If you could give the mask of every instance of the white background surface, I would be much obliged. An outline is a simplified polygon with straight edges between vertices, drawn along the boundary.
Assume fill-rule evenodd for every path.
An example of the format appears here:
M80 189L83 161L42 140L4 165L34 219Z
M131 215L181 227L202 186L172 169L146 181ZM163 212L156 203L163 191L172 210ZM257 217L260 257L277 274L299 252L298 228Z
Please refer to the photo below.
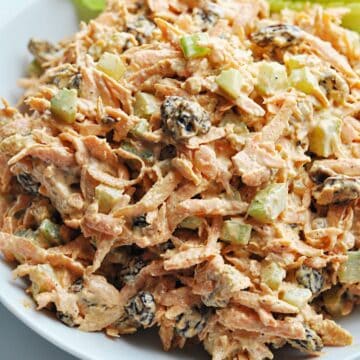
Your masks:
M57 348L28 328L5 308L0 303L0 360L75 360L75 358ZM0 0L0 28L12 19L23 9L34 0ZM1 43L0 45L0 54L1 52Z

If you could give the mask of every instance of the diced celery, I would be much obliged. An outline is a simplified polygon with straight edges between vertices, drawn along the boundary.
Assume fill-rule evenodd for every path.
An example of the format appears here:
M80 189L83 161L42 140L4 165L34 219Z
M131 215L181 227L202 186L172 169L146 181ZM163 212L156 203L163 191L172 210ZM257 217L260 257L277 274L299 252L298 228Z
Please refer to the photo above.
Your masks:
M180 38L180 45L185 57L188 59L203 57L204 57L210 53L212 51L207 47L199 45L199 43L208 41L208 35L205 33L197 33L199 34L187 35L186 35Z
M97 64L98 69L114 79L118 81L121 79L124 74L126 70L126 68L123 62L119 56L118 55L106 52L100 58Z
M271 263L261 268L261 281L268 285L272 290L277 290L286 276L286 271L280 267L277 263Z
M29 276L31 283L31 291L33 296L37 295L43 292L50 291L53 289L52 282L57 282L56 276L52 267L48 264L39 264L30 272Z
M198 229L202 223L202 219L200 217L196 216L190 216L186 218L179 224L180 229L181 228L184 228L194 230Z
M286 64L287 69L291 71L297 69L305 67L307 63L308 59L308 55L302 54L298 55L286 55L284 58L285 66Z
M270 62L264 61L259 64L258 71L257 82L255 86L258 91L263 95L272 95L279 91L284 90L288 87L288 84L286 68L282 65L276 62Z
M24 136L17 133L4 138L0 143L0 151L10 156L14 155L20 151L29 144L31 144L33 141L31 136Z
M65 88L60 90L51 100L51 112L56 119L69 123L74 123L76 119L77 107L77 94L76 90L72 89L70 90Z
M51 246L56 246L61 244L62 240L60 234L60 227L59 225L54 223L50 220L48 219L44 219L38 229L39 233L40 236Z
M153 159L153 154L151 150L147 149L139 149L137 148L128 141L124 140L126 141L121 142L120 147L124 150L142 158L143 160L148 161L152 161Z
M319 86L317 78L312 73L309 68L305 67L304 68L300 68L292 70L290 74L289 80L291 85L297 89L309 95L318 93L319 89Z
M241 91L243 86L243 82L241 74L238 70L234 69L227 69L229 70L224 70L219 74L221 75L217 76L216 81L217 85L226 93L231 97L235 99L241 95Z
M137 137L140 137L145 133L149 131L149 124L147 120L143 119L142 119L130 130L130 134L131 134Z
M148 118L157 111L158 111L159 107L158 101L154 95L143 92L138 92L135 97L135 102L134 109L135 115L141 117Z
M220 237L221 240L229 242L233 244L243 245L247 245L251 237L252 226L241 222L237 220L226 220L223 225Z
M287 184L283 183L275 183L269 185L265 188L257 193L255 197L252 201L248 210L248 214L257 220L264 223L273 222L281 213L286 207L287 203Z
M29 64L27 71L28 75L31 77L36 77L36 78L41 76L42 75L44 71L39 62L35 59Z
M338 275L341 283L350 284L356 283L360 282L360 251L349 251L348 253L347 251L348 258L346 262L341 265Z
M351 10L350 11L350 12L346 14L342 17L342 24L343 26L355 31L360 32L360 3L352 2L353 3L346 4L345 7Z
M334 287L324 293L322 297L326 311L330 313L333 316L340 316L342 315L343 303L343 295L344 291L343 289L338 287Z
M234 133L243 135L249 133L249 131L245 123L241 120L241 116L236 114L232 111L227 111L229 112L226 112L221 121L219 125L224 127L230 124L233 125L233 129Z
M105 8L106 4L106 0L73 0L74 3L78 14L79 19L87 22L92 19L99 15Z
M284 301L290 304L299 308L300 309L304 307L312 297L312 293L309 289L301 288L294 288L286 291L282 294L281 294L280 298Z
M333 0L318 0L314 1L310 1L310 3L319 3L325 7L333 7L337 6L344 7L350 10L349 14L344 15L342 19L342 25L350 29L360 32L360 24L359 20L360 16L360 4L354 0L347 1ZM294 10L303 10L307 1L300 0L296 1L284 0L268 0L272 12L279 12L286 8Z
M333 154L336 144L339 140L342 121L339 118L329 115L329 117L320 119L317 123L311 130L309 134L309 150L319 156L328 157Z
M106 185L100 184L95 189L95 198L98 202L100 212L105 213L107 213L111 211L111 210L116 204L123 194L124 193L120 190Z

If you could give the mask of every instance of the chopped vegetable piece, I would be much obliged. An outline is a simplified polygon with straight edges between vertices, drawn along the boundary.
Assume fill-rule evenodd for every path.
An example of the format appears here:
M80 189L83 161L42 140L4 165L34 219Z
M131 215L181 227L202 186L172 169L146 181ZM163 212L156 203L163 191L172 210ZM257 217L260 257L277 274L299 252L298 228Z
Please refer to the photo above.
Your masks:
M131 153L141 158L146 161L152 161L153 159L153 154L151 150L147 149L139 149L137 148L129 142L128 141L125 141L121 142L120 146L123 150Z
M302 68L306 66L309 56L307 55L302 54L298 55L288 55L284 56L284 61L286 66L288 70L293 71L291 70Z
M179 224L180 229L181 228L184 228L194 230L198 229L202 223L202 219L200 217L196 216L191 216L186 218Z
M259 64L258 71L257 83L255 86L258 91L263 95L272 95L279 91L284 90L288 87L288 83L286 69L284 66L276 62L270 62L264 61Z
M51 112L56 119L67 123L71 123L75 122L76 118L77 108L77 91L73 89L70 90L65 88L60 90L51 100Z
M296 288L285 291L282 295L281 293L280 297L281 299L286 302L299 308L300 309L304 307L312 297L312 293L309 289L301 288Z
M226 112L221 121L219 125L224 127L230 125L234 126L233 127L232 131L236 134L241 135L239 134L244 135L249 133L249 130L245 123L241 120L241 116L236 114L232 111L227 111L229 112Z
M286 271L280 267L277 263L271 263L261 268L261 278L262 282L264 282L273 290L278 290L283 280L286 276Z
M345 7L350 10L349 13L345 14L342 18L342 26L360 32L360 24L359 20L360 16L360 4L353 0L348 1L344 0L343 1L335 0L317 0L313 1L309 1L312 3L321 3L322 6L327 7L334 7L336 6ZM300 0L296 1L292 0L268 0L272 12L279 12L286 8L294 10L303 10L305 6L309 2Z
M31 291L33 296L37 295L40 293L53 290L53 288L51 280L55 282L57 281L56 276L52 267L48 264L39 264L30 272L29 276L31 283Z
M269 185L265 188L257 193L255 197L251 203L248 210L248 214L257 220L264 223L270 223L274 221L281 213L286 208L287 200L287 185L284 183L277 183Z
M348 258L346 262L341 265L338 275L341 283L350 284L356 283L360 282L360 251L349 251L348 253L347 251Z
M344 289L340 287L334 287L326 291L323 295L323 300L326 311L330 314L335 317L343 315L343 309L344 305L343 302Z
M334 116L329 115L329 117L320 119L317 123L312 129L309 134L309 150L319 156L328 157L333 154L337 144L340 141L341 119Z
M75 6L80 20L87 22L92 19L99 15L105 8L106 6L106 0L73 0Z
M199 45L199 43L208 41L208 35L205 33L197 33L199 34L190 35L186 35L180 38L180 45L185 57L188 59L203 57L204 57L210 53L212 51L207 47Z
M29 64L27 71L28 75L31 77L36 77L36 78L41 76L44 71L39 62L35 59Z
M251 236L252 226L241 222L237 220L226 220L223 225L220 237L221 240L229 242L233 244L246 245L249 241Z
M102 55L97 64L98 69L114 79L118 81L121 79L124 74L126 70L126 68L123 62L119 56L111 53L106 52Z
M342 24L343 26L355 31L360 32L360 20L359 22L360 16L360 4L358 3L352 2L354 3L346 3L346 5L345 5L347 9L350 9L350 12L346 14L342 17Z
M317 94L320 90L318 82L316 78L312 73L309 68L305 67L304 68L300 68L292 70L289 79L291 85L297 89L305 93L306 94L312 95Z
M59 245L63 242L62 241L60 234L60 227L59 225L54 223L50 220L48 219L44 219L46 220L43 220L38 230L39 230L39 234L43 237L50 246L54 246Z
M122 191L111 187L106 185L100 184L95 189L95 199L98 201L99 207L100 212L105 213L107 213L111 211L111 210L117 202L122 196L123 195Z
M295 339L297 340L289 340L288 343L294 348L299 350L304 353L317 355L322 349L323 349L324 345L321 338L315 331L310 328L306 326L305 327L305 332L306 338L303 340Z
M141 119L134 127L134 128L130 130L130 133L135 136L138 137L140 137L145 133L149 131L149 124L147 120L143 119Z
M150 94L143 92L138 92L135 97L135 102L134 109L135 115L141 117L148 118L157 111L159 110L159 105L157 100L156 97L151 94Z
M226 70L223 70L220 74L216 79L216 82L219 87L226 93L231 97L235 99L241 95L241 91L243 86L243 83L241 74L238 70L234 69L230 69Z

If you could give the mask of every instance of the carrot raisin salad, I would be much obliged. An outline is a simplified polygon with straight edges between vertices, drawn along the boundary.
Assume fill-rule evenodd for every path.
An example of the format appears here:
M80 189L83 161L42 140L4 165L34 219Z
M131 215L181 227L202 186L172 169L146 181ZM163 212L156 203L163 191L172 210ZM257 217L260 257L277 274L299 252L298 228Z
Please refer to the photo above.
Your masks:
M157 329L165 350L184 346L189 339L199 341L215 360L236 359L259 360L273 358L272 350L288 344L302 352L318 355L326 345L344 346L351 344L352 336L331 318L349 314L360 299L360 54L359 34L339 26L346 9L313 6L298 12L287 10L271 16L266 0L177 0L111 1L97 19L81 24L78 34L55 45L32 38L28 47L34 58L29 77L20 81L26 92L17 109L5 102L0 114L1 216L0 247L6 260L18 262L14 275L30 279L28 291L40 309L53 309L62 323L86 331L103 331L113 338L152 327Z

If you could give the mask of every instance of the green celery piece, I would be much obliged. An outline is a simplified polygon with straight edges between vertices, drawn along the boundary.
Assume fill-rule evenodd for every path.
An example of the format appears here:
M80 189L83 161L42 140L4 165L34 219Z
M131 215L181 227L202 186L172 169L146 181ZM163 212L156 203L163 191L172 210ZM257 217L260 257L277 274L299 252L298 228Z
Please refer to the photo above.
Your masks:
M73 0L73 2L77 11L78 16L81 21L83 21L87 22L96 17L105 9L106 5L106 0Z
M194 230L198 229L202 223L202 219L200 217L196 216L190 216L186 218L179 224L180 229L181 228L184 228Z
M240 135L244 135L249 134L249 130L245 123L241 120L241 115L236 115L233 111L229 111L224 114L224 115L219 125L223 127L224 127L228 125L233 125L233 129L234 133Z
M319 85L315 75L313 75L309 68L305 67L304 68L300 68L292 70L290 74L289 80L291 85L297 89L305 93L306 94L312 95L316 94L319 90Z
M339 118L329 115L329 118L320 119L317 123L312 129L309 134L309 150L319 156L327 158L334 153L334 149L336 145L337 141L339 141L341 126L342 122Z
M312 295L311 291L309 289L301 288L295 288L287 291L282 294L281 299L286 302L290 304L299 308L300 309L304 307L308 302L311 299Z
M62 242L60 234L60 227L59 225L54 223L50 220L48 219L44 219L38 229L39 233L50 246L56 246L61 244Z
M235 99L241 95L241 90L243 86L243 83L241 74L238 70L231 68L233 69L223 70L217 77L215 81L220 88L231 97Z
M95 198L98 202L100 212L105 213L107 213L111 211L111 210L116 204L123 194L124 193L120 190L106 185L100 184L95 189Z
M341 287L334 287L329 290L323 293L323 296L322 294L324 304L326 311L332 315L332 316L337 317L342 315L343 303L343 296L344 292Z
M44 71L39 62L35 59L28 65L27 72L28 76L37 78L41 76L42 75Z
M288 86L287 74L285 66L275 62L262 61L259 65L257 82L255 86L258 91L263 95L273 95L278 91L285 90Z
M261 270L261 280L266 284L273 290L278 290L282 282L286 276L286 271L280 267L277 263L269 263L268 265L264 266Z
M347 253L348 257L347 261L341 265L338 275L341 283L350 284L356 283L360 282L360 251L348 251Z
M226 220L223 225L220 237L221 240L237 245L247 245L251 237L252 226L241 222L236 220Z
M248 210L248 214L258 221L264 223L272 223L281 213L286 208L287 202L287 184L283 183L275 183L269 185L265 188L257 193L255 197L252 201L250 205Z
M136 137L140 137L145 133L149 131L149 124L147 120L143 119L141 119L130 131L130 133Z
M299 55L288 55L284 57L284 61L287 68L291 71L295 69L297 69L305 67L308 56L307 54L301 54Z
M196 33L198 34L188 35L182 36L180 39L180 45L182 50L185 57L185 58L190 59L196 58L203 57L207 56L211 51L211 49L207 48L208 47L198 45L200 41L201 42L209 40L208 39L208 35L205 33Z
M355 31L360 32L360 3L350 3L348 4L344 4L345 6L346 7L350 9L350 12L343 17L342 20L342 25L345 27Z
M58 120L65 121L63 122L71 123L75 122L76 118L77 108L77 91L73 89L70 90L65 88L60 90L51 100L51 105L50 109L53 116Z
M101 71L114 79L118 81L121 79L124 74L126 70L126 68L123 62L119 56L118 55L106 52L100 58L97 64L97 68Z
M138 92L135 97L134 111L136 116L147 118L148 118L157 111L158 111L159 107L158 101L154 95L143 92Z
M337 0L316 0L318 1L296 0L291 1L287 0L268 0L272 12L279 12L286 8L294 10L303 10L306 3L319 4L325 7L346 7L351 11L343 17L342 21L342 25L347 28L355 31L360 32L360 3L353 0L345 0L341 1Z
M125 140L120 144L120 146L123 150L131 153L142 158L143 160L148 161L152 161L153 159L153 154L151 150L147 149L142 149L140 150L138 149L129 142Z

